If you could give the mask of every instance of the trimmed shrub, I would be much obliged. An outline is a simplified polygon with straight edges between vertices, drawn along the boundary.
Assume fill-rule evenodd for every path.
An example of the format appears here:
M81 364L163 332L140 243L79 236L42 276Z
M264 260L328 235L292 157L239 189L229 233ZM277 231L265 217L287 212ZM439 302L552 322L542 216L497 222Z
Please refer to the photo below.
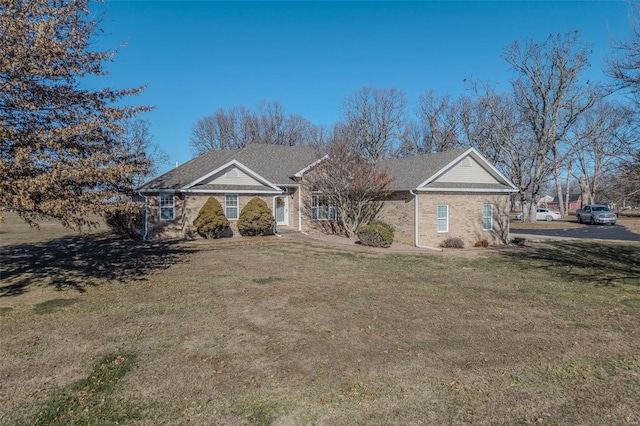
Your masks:
M362 227L357 231L357 235L360 241L363 245L378 247L388 247L392 244L394 236L392 231L391 231L385 226L378 224L370 224Z
M382 220L376 219L375 219L370 222L369 221L369 225L373 225L380 226L388 230L393 238L394 238L395 234L395 227L387 222Z
M462 240L460 238L452 237L443 241L440 245L441 247L446 248L457 248L459 249L464 248L464 244Z
M104 216L107 226L116 234L132 239L137 239L142 238L144 230L144 205L135 203L119 207L113 210L106 212Z
M484 239L485 240L476 241L474 245L474 247L481 247L486 248L490 245L489 244L488 240Z
M213 197L209 197L205 204L202 207L193 223L199 235L208 239L214 239L232 235L231 232L229 221L224 215L221 204Z
M255 197L248 202L243 208L238 219L237 225L239 231L242 236L249 236L268 235L273 234L276 222L271 209L267 205L264 201L257 197Z

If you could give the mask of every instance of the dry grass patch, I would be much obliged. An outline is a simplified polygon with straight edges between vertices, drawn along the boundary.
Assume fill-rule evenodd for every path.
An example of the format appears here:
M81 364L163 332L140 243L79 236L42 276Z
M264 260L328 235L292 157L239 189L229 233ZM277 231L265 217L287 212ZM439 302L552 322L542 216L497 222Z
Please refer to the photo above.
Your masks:
M130 408L128 422L143 424L523 424L602 424L640 423L637 407L640 403L640 309L635 301L640 300L638 245L556 244L510 251L485 251L473 257L429 253L407 254L365 251L299 241L283 238L182 243L182 255L165 268L146 269L140 278L114 280L98 274L95 285L80 294L71 285L57 291L50 285L27 284L25 292L0 298L3 326L0 330L0 424L29 420L51 404L51 396L91 375L94 360L106 353L135 353L137 362L105 398ZM80 299L43 315L34 315L34 307L45 300ZM10 267L16 280L42 279L41 275Z

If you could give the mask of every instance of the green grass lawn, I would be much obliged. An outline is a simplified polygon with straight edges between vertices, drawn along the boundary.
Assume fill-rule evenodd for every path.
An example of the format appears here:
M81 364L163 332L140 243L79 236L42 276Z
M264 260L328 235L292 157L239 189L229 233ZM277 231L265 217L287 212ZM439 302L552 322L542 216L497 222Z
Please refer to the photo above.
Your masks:
M632 424L640 422L640 249L640 245L562 242L507 250L474 250L405 254L300 241L290 237L159 243L124 242L102 234L79 236L64 234L52 239L22 236L14 243L5 236L0 247L0 424L395 424Z

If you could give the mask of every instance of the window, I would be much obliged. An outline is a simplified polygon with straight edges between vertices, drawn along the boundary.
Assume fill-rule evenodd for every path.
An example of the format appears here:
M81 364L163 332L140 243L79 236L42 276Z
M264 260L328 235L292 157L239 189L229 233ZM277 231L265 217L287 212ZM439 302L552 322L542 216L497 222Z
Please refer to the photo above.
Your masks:
M491 204L484 204L483 207L483 230L485 230L489 231L493 229L493 205Z
M334 203L334 200L330 197L319 195L312 195L312 220L336 220L336 211Z
M225 215L227 219L234 220L238 219L238 194L227 194L225 197Z
M160 220L173 220L175 217L175 204L174 195L168 194L160 194L159 202L160 210Z
M448 232L448 205L437 205L437 232Z

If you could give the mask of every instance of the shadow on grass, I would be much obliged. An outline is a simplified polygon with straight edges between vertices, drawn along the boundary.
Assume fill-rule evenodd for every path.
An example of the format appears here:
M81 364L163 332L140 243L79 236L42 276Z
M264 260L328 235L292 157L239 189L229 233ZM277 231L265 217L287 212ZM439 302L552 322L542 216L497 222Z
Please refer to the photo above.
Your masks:
M57 289L72 288L84 293L86 286L98 284L104 281L120 281L145 280L146 275L153 271L168 268L193 250L180 245L180 241L170 241L148 242L128 240L112 235L102 234L94 235L73 236L56 239L43 243L23 244L0 247L0 297L15 296L22 294L32 285L41 284L52 285Z
M631 284L640 286L640 246L633 244L600 243L592 241L587 242L567 241L560 242L556 241L545 247L527 250L503 253L511 258L515 267L534 270L543 270L549 273L559 273L571 280L585 281L597 285Z

